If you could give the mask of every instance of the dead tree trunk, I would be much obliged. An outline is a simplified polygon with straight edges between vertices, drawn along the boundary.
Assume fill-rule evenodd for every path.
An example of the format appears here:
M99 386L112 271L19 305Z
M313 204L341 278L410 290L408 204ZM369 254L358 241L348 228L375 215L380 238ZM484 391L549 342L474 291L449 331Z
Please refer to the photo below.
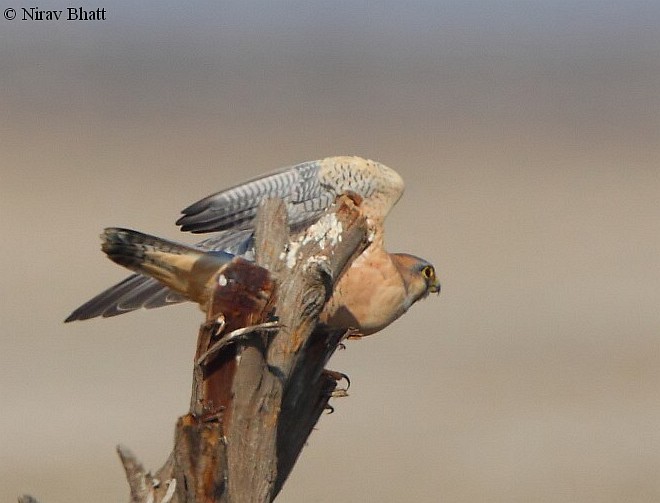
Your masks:
M119 452L129 481L132 503L155 502L192 503L230 502L270 502L279 493L311 431L336 387L338 374L324 371L324 366L337 347L344 333L316 330L318 314L332 291L334 284L351 260L367 246L367 226L354 201L344 195L322 219L300 236L290 240L284 206L281 201L268 201L259 211L256 230L256 263L236 259L217 274L215 294L207 310L206 322L200 328L194 367L190 412L177 421L174 449L165 465L153 476L146 472L129 451L120 447Z
M338 346L344 333L317 329L317 319L337 280L352 260L368 246L367 225L358 208L360 201L343 195L320 220L299 236L290 237L284 205L280 200L267 201L259 211L256 224L256 264L237 258L216 274L214 295L206 309L206 322L200 327L195 357L190 411L176 422L174 449L165 464L153 475L145 470L129 450L120 446L118 452L128 479L132 503L163 503L270 502L277 496L319 417L326 408L342 374L323 370L325 365ZM38 503L31 496L21 496L18 503Z

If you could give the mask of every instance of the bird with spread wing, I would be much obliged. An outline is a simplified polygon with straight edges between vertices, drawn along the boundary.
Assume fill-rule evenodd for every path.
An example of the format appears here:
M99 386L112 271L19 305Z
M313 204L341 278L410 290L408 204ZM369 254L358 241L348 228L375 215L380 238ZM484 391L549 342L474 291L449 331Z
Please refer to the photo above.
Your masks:
M320 316L321 323L332 328L351 329L364 336L375 333L391 323L407 311L410 306L430 293L439 293L440 287L434 268L429 262L409 254L390 254L383 248L383 227L386 216L402 195L404 188L403 180L395 171L380 163L356 157L342 156L307 162L279 170L204 198L183 210L183 215L177 222L181 230L196 233L215 232L213 236L193 246L183 245L126 229L111 228L104 231L102 248L112 260L138 273L99 294L75 310L65 321L114 316L141 308L154 308L190 300L202 304L208 279L236 255L252 260L254 256L254 221L260 202L268 198L281 198L285 203L292 232L300 232L319 219L339 195L347 193L357 194L361 199L360 209L373 232L371 243L353 262L337 283Z

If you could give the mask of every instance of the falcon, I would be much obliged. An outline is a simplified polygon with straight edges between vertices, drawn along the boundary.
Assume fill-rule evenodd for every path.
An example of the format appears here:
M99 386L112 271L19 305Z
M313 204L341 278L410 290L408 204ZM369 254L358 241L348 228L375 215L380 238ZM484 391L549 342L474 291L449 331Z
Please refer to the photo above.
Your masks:
M194 246L183 245L126 229L110 228L102 235L103 249L111 259L137 272L123 281L101 293L75 310L65 321L114 316L141 308L154 308L190 300L202 304L205 281L209 279L209 271L216 271L237 255L249 260L254 258L254 221L260 202L268 198L280 198L285 202L292 233L301 232L320 218L340 194L357 194L361 199L360 209L372 232L370 245L353 262L337 283L320 316L320 323L333 328L349 329L361 335L373 334L390 324L404 313L417 301L441 290L434 267L427 261L409 254L389 253L383 247L383 227L385 218L405 190L403 180L395 171L380 163L356 157L342 156L306 162L279 170L209 196L185 208L177 223L183 232L217 233ZM195 267L201 260L205 267Z

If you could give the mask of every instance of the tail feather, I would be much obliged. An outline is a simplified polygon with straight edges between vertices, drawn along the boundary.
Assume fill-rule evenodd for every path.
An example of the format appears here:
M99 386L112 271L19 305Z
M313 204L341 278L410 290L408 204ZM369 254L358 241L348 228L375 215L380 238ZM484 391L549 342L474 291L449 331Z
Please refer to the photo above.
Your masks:
M116 228L107 228L102 235L102 249L112 261L142 275L150 276L169 288L191 300L198 301L212 272L216 270L233 257L229 255L216 252L207 252L190 246L177 243L128 229ZM203 269L198 266L204 264ZM154 301L159 302L158 298Z
M212 269L230 261L234 255L220 250L228 247L237 253L243 253L249 246L252 231L233 233L227 233L212 237L200 243L195 247L184 245L131 230L118 228L107 228L102 235L102 248L111 260L136 272L122 281L100 293L76 309L66 318L65 322L90 319L96 317L112 317L142 308L151 309L192 300L187 289L190 285L186 278L191 276L184 264L203 264ZM176 281L177 271L180 278L182 275L185 281ZM203 256L206 260L196 261Z
M162 254L187 256L197 258L205 252L189 246L177 243L129 229L117 228L106 228L101 236L102 242L102 249L112 261L137 272L143 272L144 262L153 263L168 268L172 267L166 262L161 263L157 257Z

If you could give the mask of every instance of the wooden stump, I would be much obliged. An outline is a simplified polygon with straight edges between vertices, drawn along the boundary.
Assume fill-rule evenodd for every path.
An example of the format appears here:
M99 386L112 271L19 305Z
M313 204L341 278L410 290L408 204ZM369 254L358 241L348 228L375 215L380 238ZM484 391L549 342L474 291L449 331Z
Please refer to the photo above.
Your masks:
M173 453L163 467L151 477L127 450L119 448L131 489L131 502L145 501L182 503L241 502L270 502L278 494L337 384L337 374L324 372L325 365L345 334L316 328L317 318L335 283L347 266L367 245L367 225L354 200L344 195L329 212L303 234L290 239L283 202L275 200L268 201L260 208L256 230L256 264L237 258L217 273L215 293L207 310L206 322L200 328L195 360L190 412L177 421Z

